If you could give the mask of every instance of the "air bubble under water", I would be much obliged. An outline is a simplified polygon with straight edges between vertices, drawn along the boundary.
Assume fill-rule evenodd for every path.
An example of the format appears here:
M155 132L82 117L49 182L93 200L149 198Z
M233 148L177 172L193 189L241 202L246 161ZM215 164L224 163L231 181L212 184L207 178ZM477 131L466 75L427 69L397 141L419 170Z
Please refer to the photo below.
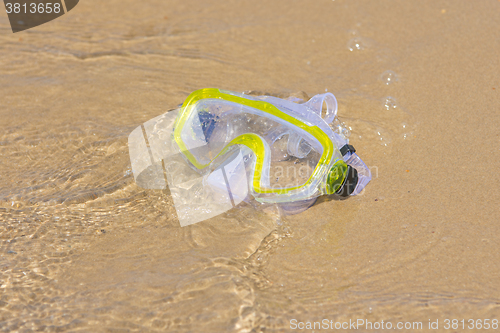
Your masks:
M400 125L400 130L401 128L402 132L401 134L403 139L409 139L414 137L414 132L415 126L410 123L406 122L402 122Z
M379 146L389 147L392 143L401 140L408 140L414 137L414 133L416 129L415 121L412 115L392 96L387 96L379 100L375 99L368 99L356 94L353 94L346 97L339 97L340 105L344 107L341 109L340 120L335 119L330 126L336 133L341 134L343 128L351 134L349 138L351 144L369 149Z
M350 133L349 129L345 128L342 128L341 133L343 137L347 140L350 136L351 133Z
M381 78L382 82L387 85L391 84L397 81L398 81L398 76L395 72L391 70L386 70L388 71L383 72L380 78Z
M365 47L364 43L365 44L361 38L357 37L353 38L348 41L348 49L351 51L359 50L363 50Z
M349 130L345 124L336 117L330 126L331 126L332 130L338 134L346 140L348 140L351 134L350 130Z
M396 99L390 96L387 96L384 101L384 105L387 110L394 109L397 107Z

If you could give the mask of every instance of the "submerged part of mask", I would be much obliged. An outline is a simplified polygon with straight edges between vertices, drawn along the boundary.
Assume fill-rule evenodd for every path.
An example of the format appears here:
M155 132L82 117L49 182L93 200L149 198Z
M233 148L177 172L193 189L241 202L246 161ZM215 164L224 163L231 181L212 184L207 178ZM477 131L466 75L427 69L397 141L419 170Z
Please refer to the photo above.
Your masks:
M314 96L308 103L299 104L269 96L256 97L215 89L203 89L194 92L185 101L182 108L152 119L134 130L129 137L129 148L134 176L138 185L145 188L166 189L168 184L181 225L192 224L217 215L232 208L251 196L261 203L276 203L298 207L301 202L311 202L320 195L337 193L343 195L359 194L371 178L370 171L351 149L345 149L347 141L331 129L328 124L335 118L337 109L335 97L331 93ZM326 111L322 119L322 107L325 103ZM356 178L349 174L350 170L356 171Z

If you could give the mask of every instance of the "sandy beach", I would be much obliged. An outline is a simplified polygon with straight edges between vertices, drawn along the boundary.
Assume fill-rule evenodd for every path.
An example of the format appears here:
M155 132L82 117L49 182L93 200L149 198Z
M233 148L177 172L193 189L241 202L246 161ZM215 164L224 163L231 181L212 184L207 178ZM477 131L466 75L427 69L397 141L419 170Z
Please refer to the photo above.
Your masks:
M104 1L86 0L52 22L13 34L6 13L0 14L0 317L0 332L294 332L351 331L376 332L496 332L500 330L500 266L497 257L500 246L499 203L500 129L500 1L397 1L393 0L243 1ZM350 130L350 141L374 175L363 194L342 201L321 199L304 213L285 216L272 207L262 212L245 203L217 217L181 228L168 191L143 189L135 184L126 140L133 129L147 121L179 106L192 91L209 87L241 92L258 92L283 97L333 93L339 101L339 118Z

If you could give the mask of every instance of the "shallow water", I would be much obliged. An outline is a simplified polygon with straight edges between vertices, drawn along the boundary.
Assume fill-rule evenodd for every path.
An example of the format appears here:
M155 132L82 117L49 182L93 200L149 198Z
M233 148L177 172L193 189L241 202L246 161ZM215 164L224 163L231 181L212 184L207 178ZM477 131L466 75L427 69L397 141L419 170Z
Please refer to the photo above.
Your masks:
M214 2L180 1L84 1L59 20L13 35L5 15L0 17L0 245L0 328L4 331L141 331L240 332L291 331L290 321L351 320L422 322L425 332L429 321L439 320L439 331L446 332L444 319L500 319L499 263L496 259L500 243L498 220L499 100L500 1L424 1L402 4L396 1L276 1L267 5L237 1ZM333 92L338 98L340 119L351 132L351 142L375 176L363 195L342 201L319 200L312 208L298 215L284 216L272 206L262 212L247 204L204 222L180 228L168 192L140 189L133 180L126 138L135 127L179 105L190 92L206 86L238 91L257 91L284 97Z

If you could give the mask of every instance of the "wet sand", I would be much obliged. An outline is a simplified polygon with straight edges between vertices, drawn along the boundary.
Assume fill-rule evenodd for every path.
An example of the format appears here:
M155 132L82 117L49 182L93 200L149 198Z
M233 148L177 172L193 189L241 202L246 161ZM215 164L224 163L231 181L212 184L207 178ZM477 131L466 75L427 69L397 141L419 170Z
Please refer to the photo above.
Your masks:
M59 19L28 31L12 34L6 14L0 16L0 295L0 327L1 331L184 332L295 332L291 323L323 321L421 322L423 333L431 322L439 321L437 332L482 331L478 329L446 328L446 320L500 320L498 196L500 77L499 1L275 1L268 3L229 1L208 3L195 1L86 1ZM214 87L237 91L260 91L279 96L332 92L339 100L339 117L351 130L351 142L375 175L363 195L342 201L323 200L299 215L283 216L273 209L261 212L245 204L218 217L182 229L176 221L171 200L166 192L140 189L133 180L126 139L135 126L178 106L194 89ZM359 331L384 331L362 327Z

